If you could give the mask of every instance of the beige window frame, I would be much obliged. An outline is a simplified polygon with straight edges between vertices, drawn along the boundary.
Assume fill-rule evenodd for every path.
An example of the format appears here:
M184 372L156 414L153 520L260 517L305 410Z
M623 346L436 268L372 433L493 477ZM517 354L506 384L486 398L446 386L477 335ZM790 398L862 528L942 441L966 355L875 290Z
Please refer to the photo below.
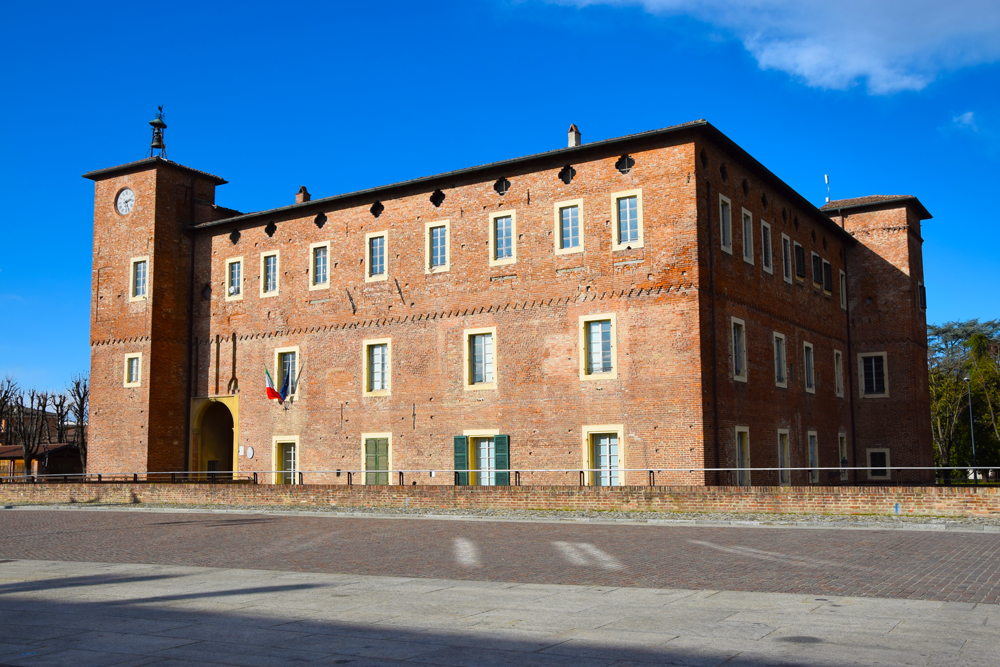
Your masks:
M501 266L515 264L517 260L517 219L516 210L509 210L494 212L489 214L488 244L489 256L489 266ZM511 217L511 257L496 259L496 240L495 229L496 219L506 217Z
M584 222L584 208L583 199L576 199L564 201L554 203L554 229L553 233L554 243L554 251L555 255L565 255L583 252L585 247ZM562 232L561 221L561 210L577 206L578 212L579 236L579 245L576 247L561 249L561 236Z
M318 243L310 244L309 249L309 291L329 289L330 285L331 253L331 243L328 241ZM315 283L315 253L318 248L325 248L326 252L326 281L319 283Z
M601 313L597 314L579 316L579 371L581 380L616 380L618 376L617 337L617 319L615 313ZM589 322L599 321L610 320L610 332L612 368L611 372L593 373L588 371L589 341L587 326Z
M743 250L743 260L750 265L754 265L753 219L752 212L745 208L741 208L741 231Z
M127 353L124 358L123 379L123 387L139 387L142 383L142 359L143 355L140 351L139 353ZM129 361L132 359L138 359L137 372L136 380L129 382Z
M874 352L858 353L857 358L857 362L859 385L859 394L862 398L877 399L888 398L890 394L889 385L887 357L887 352L883 351L879 352ZM875 357L881 355L883 362L883 377L885 392L880 394L871 394L865 392L865 384L863 359L869 357Z
M278 296L280 292L281 273L280 254L279 250L264 252L260 255L259 295L262 298L268 298ZM264 291L266 280L265 262L266 258L274 255L275 259L275 289L268 292Z
M388 230L369 233L365 235L365 283L386 281L389 273L389 257ZM380 237L384 239L383 247L384 255L384 270L382 274L372 275L371 270L372 265L371 240Z
M840 303L842 309L846 311L847 309L846 273L842 270L839 270Z
M866 448L867 480L880 481L889 480L892 478L891 473L891 467L890 452L889 448L883 447ZM871 457L873 453L885 453L885 468L878 467L874 469L885 469L885 475L872 475L873 467Z
M807 431L807 452L809 469L808 472L809 483L816 484L819 482L819 462L818 439L818 435L817 431Z
M300 436L279 435L277 436L272 436L272 469L274 472L274 477L272 483L276 485L280 484L279 477L282 473L290 472L292 481L291 485L298 485L298 474L301 470L300 461L301 457ZM281 470L282 463L280 453L280 445L293 443L295 456L294 465L294 470L290 471Z
M612 212L611 218L613 223L612 228L612 251L619 251L629 249L636 249L644 247L643 204L641 189L634 189L611 194ZM631 197L637 197L637 224L638 238L634 241L619 242L619 230L618 203L620 199L628 198Z
M463 383L465 391L493 390L497 388L499 374L497 328L493 327L478 328L463 330L463 360L464 378ZM472 353L471 348L473 335L490 334L492 338L493 358L493 381L488 383L473 383Z
M849 466L849 460L847 454L847 437L845 432L838 432L838 454L839 456L838 465L842 466L840 473L840 481L848 481L849 473L846 467Z
M777 429L778 447L778 468L784 468L787 470L779 470L778 473L779 486L791 486L791 450L790 433L789 429Z
M844 398L844 386L843 363L843 356L842 351L834 349L834 365L835 387L835 395L840 398Z
M790 238L787 234L781 233L782 262L782 275L785 282L789 284L793 284L793 278L795 271L795 262L793 245Z
M729 198L719 193L719 215L720 237L720 246L723 251L731 255L733 254L732 246L733 240L732 211L732 204ZM725 209L722 204L726 205Z
M730 336L730 349L732 357L732 368L733 380L746 383L748 379L747 338L747 328L744 320L735 317L731 317ZM737 355L740 355L742 359L742 369L737 369ZM737 327L741 334L741 339L738 347L736 337Z
M789 375L788 368L788 349L786 336L773 330L772 335L772 346L774 358L774 364L775 386L782 388L787 388ZM777 340L781 340L781 359L778 358L778 351ZM782 373L779 377L779 367Z
M362 351L362 394L367 397L386 396L391 395L392 383L392 338L380 338L378 339L367 339L363 340ZM370 348L379 345L386 345L386 388L377 390L370 391L371 381L370 354L369 352Z
M624 424L608 424L604 425L582 425L582 468L586 470L585 479L587 487L595 484L595 475L592 469L596 467L593 455L593 436L601 434L616 434L618 441L618 462L619 486L626 486L625 470L627 469L625 451Z
M388 482L387 486L393 486L393 436L391 432L362 432L360 442L360 463L359 468L363 486L367 484L367 477L365 443L368 439L388 439L387 458L387 476Z
M225 301L238 301L243 299L245 282L245 265L243 256L227 258L225 261L225 266L223 286ZM231 295L229 291L230 285L230 270L231 264L240 264L240 278L239 293L235 295Z
M430 274L441 273L450 271L451 254L450 233L450 221L448 219L425 223L424 239L425 259L424 265L426 274ZM434 267L431 266L431 230L438 227L445 227L445 264Z
M761 230L762 258L762 269L767 273L773 275L774 268L773 265L774 260L773 247L773 230L769 222L760 220ZM765 235L768 238L765 244ZM768 234L763 233L765 229Z
M745 426L736 426L735 433L737 480L737 486L751 486L751 476L749 427Z
M469 468L468 477L468 484L471 486L479 486L478 473L480 469L478 468L479 462L477 454L478 439L494 438L502 433L497 429L472 429L470 430L463 430L463 434L467 439L466 454Z
M302 364L301 363L302 359L299 346L290 346L274 348L273 359L275 373L275 377L271 378L275 381L275 389L280 393L284 381L284 377L281 372L280 359L281 354L290 352L295 354L295 377L290 379L292 386L292 392L291 390L286 398L297 398L298 394L299 384L298 380L301 373Z
M128 285L129 301L131 302L146 301L149 297L151 282L151 276L149 256L130 257L129 268L129 281ZM135 282L135 271L137 263L145 263L145 278L144 293L140 296L134 295Z
M816 394L816 359L814 345L805 341L803 344L803 374L805 390L808 393ZM811 358L811 364L808 362Z

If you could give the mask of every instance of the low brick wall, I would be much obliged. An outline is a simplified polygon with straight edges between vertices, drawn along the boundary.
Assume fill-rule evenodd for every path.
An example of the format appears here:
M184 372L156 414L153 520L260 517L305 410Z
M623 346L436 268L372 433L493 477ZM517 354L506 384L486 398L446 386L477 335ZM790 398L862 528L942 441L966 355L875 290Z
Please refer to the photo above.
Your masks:
M1000 514L1000 488L946 487L592 487L542 486L499 487L306 485L300 486L167 483L42 484L0 483L0 504L107 503L139 503L264 506L362 506L431 508L583 510L634 510L647 511L805 514L896 514L912 516L986 516Z

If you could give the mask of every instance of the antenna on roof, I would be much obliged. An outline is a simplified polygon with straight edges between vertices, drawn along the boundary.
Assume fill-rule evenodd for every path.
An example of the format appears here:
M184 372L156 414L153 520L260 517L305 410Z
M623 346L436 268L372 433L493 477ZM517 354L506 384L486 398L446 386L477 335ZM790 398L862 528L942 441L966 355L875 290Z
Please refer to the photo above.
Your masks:
M824 179L827 186L827 192L826 203L830 203L830 182L828 174L824 174Z

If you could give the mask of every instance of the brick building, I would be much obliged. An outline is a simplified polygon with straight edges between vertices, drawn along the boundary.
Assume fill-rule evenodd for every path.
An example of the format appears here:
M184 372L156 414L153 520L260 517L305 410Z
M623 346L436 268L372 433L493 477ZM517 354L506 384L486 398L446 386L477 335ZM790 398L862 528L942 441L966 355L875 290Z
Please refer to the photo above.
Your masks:
M90 464L93 472L214 470L268 473L268 481L295 482L301 470L307 482L347 483L336 471L383 471L353 477L367 483L396 482L395 470L408 470L405 483L453 483L452 469L468 469L460 483L510 483L507 468L522 471L521 483L578 484L583 469L590 484L644 484L649 469L682 469L657 473L658 484L832 484L928 480L930 475L890 467L931 465L920 222L931 217L915 197L872 197L834 202L819 210L705 120L586 145L572 126L567 148L319 200L301 187L293 205L247 214L215 205L215 189L226 180L158 157L85 174L96 183L93 275ZM871 471L762 471L749 468L834 468L870 465ZM286 400L278 402L265 393L265 368ZM748 468L742 472L700 471L706 468Z

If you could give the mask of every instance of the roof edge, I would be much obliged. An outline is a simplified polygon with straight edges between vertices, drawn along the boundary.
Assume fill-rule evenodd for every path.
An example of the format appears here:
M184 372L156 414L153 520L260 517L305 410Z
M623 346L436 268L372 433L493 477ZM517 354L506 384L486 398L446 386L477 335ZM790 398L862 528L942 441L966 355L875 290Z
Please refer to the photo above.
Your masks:
M162 164L207 178L217 185L228 184L226 180L218 176L186 166L158 156L92 171L86 173L81 176L94 182L122 173L128 173L144 170Z
M826 205L820 209L825 213L829 214L837 211L855 209L868 209L893 208L897 205L904 202L913 202L917 208L917 212L921 221L931 219L934 217L919 200L916 196L910 195L890 199L886 199L881 201L873 201L844 205L838 205L836 201Z

